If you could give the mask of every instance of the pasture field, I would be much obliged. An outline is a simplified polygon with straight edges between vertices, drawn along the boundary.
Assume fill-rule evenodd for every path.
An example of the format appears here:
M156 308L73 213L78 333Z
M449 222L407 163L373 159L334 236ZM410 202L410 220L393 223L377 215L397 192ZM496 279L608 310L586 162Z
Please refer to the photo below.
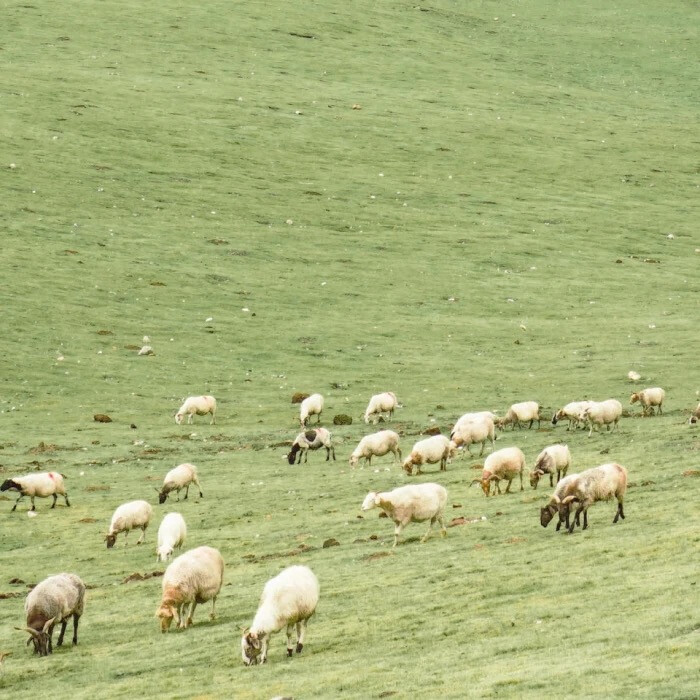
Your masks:
M405 1L177 3L27 1L3 3L0 145L2 312L0 418L0 479L47 468L66 474L72 508L38 499L35 519L0 494L0 651L12 651L0 671L0 695L10 697L328 698L599 697L693 698L699 695L700 433L684 422L699 399L698 349L698 8L688 2ZM565 535L538 523L549 485L488 499L470 484L482 462L465 454L443 472L408 478L388 457L351 471L346 458L367 428L359 418L371 393L393 389L404 406L386 426L399 431L405 455L427 427L448 428L466 410L504 410L515 401L537 399L546 417L571 399L618 397L627 409L618 432L588 435L543 421L539 429L501 432L496 446L519 445L531 466L542 446L567 440L577 470L616 460L630 470L625 521L612 526L612 503L591 507L588 531ZM189 524L187 548L206 544L220 548L227 566L216 622L201 605L190 630L161 635L155 616L161 579L124 580L164 569L153 554L161 514L177 508ZM252 621L264 582L291 563L308 563L321 581L321 600L302 655L287 660L283 633L273 636L268 665L245 669L240 660L240 630ZM61 570L78 573L89 587L79 646L34 658L19 631L27 586ZM367 492L420 481L437 480L449 489L448 516L469 521L420 545L424 524L410 526L392 551L393 524L359 508ZM186 460L198 464L205 497L158 507L144 546L105 548L103 540L114 507L130 499L149 498L170 468ZM298 431L296 391L325 394L324 422L336 438L337 463L312 453L307 464L291 467L282 458ZM629 401L631 368L668 392L663 416L644 419ZM218 424L174 425L173 416L184 396L211 392L219 401ZM155 356L137 357L143 334L149 334ZM351 426L330 425L339 412L353 416ZM94 423L94 413L108 413L113 423Z

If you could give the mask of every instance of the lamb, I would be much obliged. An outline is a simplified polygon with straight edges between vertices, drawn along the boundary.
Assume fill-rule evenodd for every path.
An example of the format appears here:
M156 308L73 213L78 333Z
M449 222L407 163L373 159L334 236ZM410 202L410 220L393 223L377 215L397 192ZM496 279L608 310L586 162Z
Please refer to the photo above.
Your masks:
M146 531L151 519L153 510L150 504L142 499L125 503L118 507L113 514L110 526L109 531L105 537L107 548L112 548L116 541L117 535L122 532L125 533L124 544L126 547L128 532L133 529L142 529L142 534L137 542L138 546L145 538Z
M568 488L567 494L558 505L559 509L560 520L566 519L568 527L570 508L573 503L578 503L574 521L569 528L570 534L579 522L580 516L583 512L583 530L588 528L587 510L594 502L616 498L618 503L616 513L613 520L613 524L617 523L619 518L625 519L623 508L623 503L627 485L627 472L626 468L616 463L607 463L595 468L589 469L577 475Z
M175 559L166 569L162 583L162 600L155 616L160 618L162 634L167 632L174 618L178 627L182 629L192 625L194 612L197 604L212 600L212 612L209 619L216 619L215 604L223 582L224 564L223 558L217 549L205 545L186 552Z
M286 568L265 584L258 609L250 628L243 631L241 642L242 660L248 666L266 662L270 635L286 626L288 657L292 657L294 650L292 642L292 631L295 627L297 636L296 653L301 653L304 645L307 623L314 613L319 599L320 587L316 576L307 566L295 565Z
M384 430L366 436L362 438L349 458L349 463L351 467L356 467L360 458L365 458L365 465L371 465L371 460L372 456L382 456L391 451L395 460L397 456L400 461L402 456L399 446L399 438L398 434L390 430Z
M492 449L493 449L495 437L495 426L493 418L486 412L479 414L467 414L461 417L455 425L450 435L450 438L456 447L466 447L470 455L471 453L470 445L473 444L481 443L480 457L483 453L486 441L490 440ZM474 418L466 418L470 415L474 415Z
M408 485L396 488L388 492L371 492L367 494L361 507L362 511L367 511L378 505L395 524L393 548L397 546L401 531L411 522L420 522L429 521L428 530L420 541L425 542L431 533L433 524L437 521L440 525L442 537L447 535L443 517L448 494L444 487L435 483L422 483L424 484Z
M571 474L559 480L553 493L547 505L541 508L540 515L540 521L542 526L546 528L553 517L559 510L559 506L564 498L570 494L570 490L578 474ZM559 531L563 522L565 522L567 531L569 527L569 513L564 513L565 519L560 518L557 524L556 530Z
M188 498L189 486L193 483L197 485L200 497L203 497L200 483L198 479L197 468L194 464L184 463L174 468L167 473L160 491L156 490L159 494L159 503L162 504L166 501L170 492L175 491L179 499L179 493L184 487L185 491L184 501Z
M509 492L512 482L517 474L520 478L520 491L524 490L523 483L523 471L525 467L525 458L523 452L517 447L507 447L492 453L485 460L481 478L473 480L470 485L480 482L484 494L489 497L491 484L493 480L500 495L500 480L507 480L508 484L505 493Z
M156 551L157 561L166 562L172 555L174 548L181 549L187 534L187 529L185 521L181 514L176 512L172 512L165 515L159 527L157 541L157 547Z
M534 469L530 474L530 481L532 488L536 489L540 477L547 473L549 474L550 486L553 486L553 475L556 470L557 483L566 474L568 469L571 464L571 455L567 444L556 444L544 448L537 458Z
M450 439L443 435L436 435L426 439L416 442L409 456L403 463L403 468L410 476L413 472L413 466L417 467L416 474L422 474L420 467L424 464L434 464L440 462L440 471L446 471L446 464L453 456L456 448L454 444Z
M34 497L44 498L53 495L53 502L51 508L55 508L58 494L63 496L67 507L71 507L64 484L65 475L55 472L46 472L26 475L5 480L0 487L0 491L14 490L19 492L20 494L10 512L15 511L18 503L24 496L29 496L31 501L31 511L36 511Z
M26 628L14 628L31 634L27 644L34 642L34 653L45 656L53 652L52 637L55 624L61 622L61 628L57 645L62 645L69 617L73 616L73 645L78 645L78 637L77 633L79 620L83 612L86 586L76 574L63 573L48 577L30 591L25 602Z
M317 423L320 423L320 416L324 407L324 397L320 394L316 393L309 396L302 401L300 407L300 419L301 427L305 428L310 417L310 416L315 414L317 417Z
M178 425L182 423L184 417L187 416L187 423L192 425L194 415L202 415L211 414L212 418L210 424L216 424L215 418L217 407L216 399L212 396L206 395L200 396L191 396L186 399L178 411L175 415L175 421Z
M643 416L650 412L654 415L654 406L658 407L658 413L662 415L662 405L665 398L665 391L658 386L653 388L647 388L639 392L633 393L630 398L630 405L637 402L641 403Z
M609 432L612 424L613 429L618 426L618 422L622 414L622 405L617 399L609 399L602 402L591 402L591 404L579 413L579 419L585 422L590 427L589 438L592 434L594 425L599 426L606 425Z
M587 400L585 401L578 401L569 403L555 413L552 418L552 424L556 425L559 420L568 419L567 431L577 427L581 423L580 413L594 402Z
M319 427L314 430L309 430L298 434L293 443L291 450L287 456L289 464L299 463L304 455L304 462L308 462L308 450L316 450L325 447L327 455L326 460L328 462L332 453L334 462L336 460L335 451L331 441L331 433L325 428Z
M388 412L390 419L393 415L394 410L398 405L397 396L392 392L386 392L374 395L370 399L364 414L364 420L367 425L370 421L370 417L375 425L381 413ZM377 420L373 420L376 416Z
M502 428L511 423L514 429L516 425L519 429L521 426L521 422L529 422L528 428L532 427L534 421L537 420L539 429L541 420L539 414L540 408L538 403L534 401L527 401L514 404L510 407L503 418L497 420L497 425Z

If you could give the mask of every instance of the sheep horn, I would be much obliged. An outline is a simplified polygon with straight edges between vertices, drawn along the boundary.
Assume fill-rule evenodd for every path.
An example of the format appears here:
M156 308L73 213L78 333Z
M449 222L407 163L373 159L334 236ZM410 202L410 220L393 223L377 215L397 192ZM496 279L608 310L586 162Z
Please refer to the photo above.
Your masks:
M557 504L561 503L561 501L559 497L555 494L553 495L552 496L552 500Z
M568 495L570 496L566 496L561 502L563 506L574 501L578 499L573 495Z
M31 634L35 638L39 636L39 633L35 630L31 628L27 627L23 628L18 627L14 627L15 630L22 632L27 632Z
M481 479L475 479L471 482L470 486L475 484L477 483L481 483Z
M55 616L55 617L46 621L43 627L42 631L43 633L47 633L52 626L54 625L58 618L58 616Z
M495 474L491 474L488 480L488 481L495 480L500 480L500 478L499 476Z

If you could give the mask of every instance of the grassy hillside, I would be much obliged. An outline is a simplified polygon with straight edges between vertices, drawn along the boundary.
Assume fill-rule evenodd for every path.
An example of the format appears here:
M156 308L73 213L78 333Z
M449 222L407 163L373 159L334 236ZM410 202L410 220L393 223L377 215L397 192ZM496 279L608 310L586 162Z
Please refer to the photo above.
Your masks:
M36 519L0 495L0 650L12 651L0 676L0 690L22 699L47 691L59 697L361 698L570 696L684 698L697 696L698 612L698 478L700 437L683 422L698 400L697 321L699 309L697 7L686 2L472 2L232 3L187 7L166 0L156 9L132 2L32 2L4 5L0 180L4 333L0 341L0 478L48 468L67 474L71 509L38 500ZM642 419L635 405L614 434L566 433L563 426L502 433L496 446L519 445L532 465L542 446L566 439L577 470L614 460L629 467L625 522L612 526L613 504L592 507L589 530L567 536L538 525L549 486L489 499L468 485L482 461L464 456L442 473L409 478L387 458L351 472L346 458L367 429L359 418L372 392L395 390L404 406L388 426L400 432L404 453L431 424L446 432L463 411L504 410L514 401L537 399L547 416L570 399L615 397L628 404L630 368L668 392L664 416ZM162 571L153 554L161 514L177 508L189 523L188 546L219 547L228 566L216 623L199 607L193 629L163 636L153 615L160 599L160 578L122 583L130 574ZM321 601L301 657L284 659L284 634L273 637L268 665L249 669L240 664L240 628L251 623L264 582L290 563L307 563L321 581ZM90 587L79 644L41 660L31 655L20 632L27 585L62 570L78 573ZM367 491L435 479L450 490L448 517L483 518L420 545L423 524L407 528L402 545L391 551L393 524L358 509ZM199 466L205 497L158 507L144 547L105 549L102 538L117 504L151 496L169 468L186 460ZM298 430L295 391L322 392L339 460L289 467L282 457ZM212 392L219 401L218 425L175 426L172 416L186 395ZM156 356L137 357L143 334L149 334ZM331 426L336 413L352 414L352 426ZM110 425L92 421L97 412L113 416Z

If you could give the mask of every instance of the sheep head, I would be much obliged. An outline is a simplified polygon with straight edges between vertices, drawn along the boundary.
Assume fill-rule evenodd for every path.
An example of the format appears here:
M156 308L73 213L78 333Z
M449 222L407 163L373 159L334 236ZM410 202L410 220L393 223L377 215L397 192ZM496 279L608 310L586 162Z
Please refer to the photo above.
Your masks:
M157 488L156 490L159 494L159 504L164 504L166 501L168 496L168 492L164 489L160 491L159 492Z
M409 475L413 475L413 464L409 456L404 462L402 466L403 470Z
M6 479L0 487L0 491L6 491L11 489L14 490L21 491L21 485L17 482L11 479Z
M161 633L166 633L169 629L174 619L177 625L179 623L179 618L177 610L173 604L162 603L156 612L155 616L160 618Z
M379 498L377 492L369 492L362 503L361 510L366 511L370 510L379 504Z
M258 662L258 658L262 650L262 634L258 634L245 630L242 636L241 642L242 658L245 665L250 666L255 664Z
M541 469L537 468L530 473L530 483L533 489L536 489L538 484L539 479L543 476L545 472Z
M184 414L179 412L174 415L176 424L180 425L182 422L184 415Z
M104 540L105 538L107 548L113 548L116 542L116 534L106 534Z
M631 395L630 400L630 404L633 404L639 401L640 401L640 394L636 392Z
M20 628L16 627L17 630L30 633L30 637L27 641L27 645L32 642L34 646L34 653L43 656L47 656L49 653L50 631L55 623L57 618L55 617L46 621L40 632L28 626L24 628Z
M546 506L541 508L540 515L540 520L542 527L546 528L551 521L557 511L557 505L551 503Z
M497 481L500 479L497 475L485 472L480 479L475 479L471 482L470 486L476 483L480 484L484 493L488 497L490 494L490 489L491 481Z

